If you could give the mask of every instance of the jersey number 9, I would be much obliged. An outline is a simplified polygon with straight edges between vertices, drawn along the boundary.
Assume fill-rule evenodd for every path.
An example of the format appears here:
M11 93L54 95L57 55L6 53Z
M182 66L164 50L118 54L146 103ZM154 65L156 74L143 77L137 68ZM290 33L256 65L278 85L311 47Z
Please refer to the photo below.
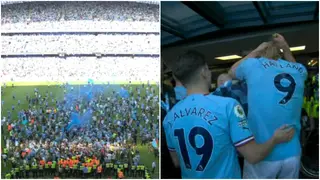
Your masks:
M285 104L291 99L293 94L295 90L296 84L294 79L291 75L286 73L281 73L283 74L277 74L279 75L275 76L274 81L275 86L279 91L287 93L287 95L278 103L281 104ZM289 81L290 82L289 86L284 86L281 84L281 80L282 80L285 79Z

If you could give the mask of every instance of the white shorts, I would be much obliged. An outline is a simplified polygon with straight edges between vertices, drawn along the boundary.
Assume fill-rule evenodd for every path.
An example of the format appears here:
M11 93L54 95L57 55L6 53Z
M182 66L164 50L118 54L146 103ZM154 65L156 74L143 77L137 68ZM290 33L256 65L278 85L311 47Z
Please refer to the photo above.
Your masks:
M300 156L296 156L296 157L287 158L287 159L279 161L262 161L254 165L249 163L245 160L244 159L243 179L298 179L299 177L300 163Z

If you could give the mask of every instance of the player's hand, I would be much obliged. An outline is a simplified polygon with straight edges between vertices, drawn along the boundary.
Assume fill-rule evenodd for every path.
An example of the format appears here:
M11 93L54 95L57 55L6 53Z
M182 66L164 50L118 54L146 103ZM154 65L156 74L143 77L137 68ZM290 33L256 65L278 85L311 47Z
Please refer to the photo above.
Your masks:
M288 125L285 125L281 127L276 130L273 136L274 141L277 145L278 144L290 141L293 137L295 132L295 129L293 127L289 127L288 129Z
M272 37L273 41L278 48L283 49L288 49L289 47L285 39L281 34L276 33L272 35Z
M260 44L254 51L260 53L265 51L270 44L269 42L264 42Z

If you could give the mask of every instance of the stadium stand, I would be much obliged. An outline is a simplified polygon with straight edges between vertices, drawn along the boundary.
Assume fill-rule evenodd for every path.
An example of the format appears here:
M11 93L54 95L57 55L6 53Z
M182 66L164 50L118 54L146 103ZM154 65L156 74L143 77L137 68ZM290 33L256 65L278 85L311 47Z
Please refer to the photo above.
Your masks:
M127 82L131 81L136 83L151 82L155 82L159 81L159 74L154 73L154 69L160 69L158 61L158 58L146 57L133 58L129 57L104 57L100 58L92 57L74 57L66 58L50 57L48 58L6 58L2 61L0 61L0 65L2 68L2 80L5 82L13 81L18 82L73 82L78 81L87 82L88 78L89 77L103 83L111 82L109 83Z
M82 53L105 52L117 54L127 54L131 53L136 54L159 54L159 48L160 40L158 35L152 34L136 35L120 34L116 33L114 34L84 35L81 36L77 35L59 35L55 36L41 35L29 35L7 36L2 36L2 54L17 54L30 53L34 54L47 53L58 53L62 52L69 53ZM140 44L146 44L144 45L138 45Z
M33 32L46 31L50 32L61 31L66 31L70 32L77 31L89 31L132 32L159 32L160 25L157 23L159 20L158 6L151 4L146 4L131 2L112 2L107 4L100 2L40 2L31 2L27 3L22 3L18 5L12 4L6 5L6 8L2 8L1 15L2 33L11 32L15 32L23 30L25 32Z

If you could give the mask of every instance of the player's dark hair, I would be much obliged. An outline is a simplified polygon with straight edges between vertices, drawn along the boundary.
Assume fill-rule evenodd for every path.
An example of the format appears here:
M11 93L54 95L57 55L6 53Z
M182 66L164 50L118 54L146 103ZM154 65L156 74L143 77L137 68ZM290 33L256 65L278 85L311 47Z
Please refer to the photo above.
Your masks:
M174 87L176 86L176 82L174 78L172 78L170 82L173 88Z
M177 60L173 63L171 68L174 76L184 85L188 84L192 81L194 76L202 67L206 65L207 61L206 63L204 56L201 54L195 51L188 51L182 54L183 55L178 56Z

